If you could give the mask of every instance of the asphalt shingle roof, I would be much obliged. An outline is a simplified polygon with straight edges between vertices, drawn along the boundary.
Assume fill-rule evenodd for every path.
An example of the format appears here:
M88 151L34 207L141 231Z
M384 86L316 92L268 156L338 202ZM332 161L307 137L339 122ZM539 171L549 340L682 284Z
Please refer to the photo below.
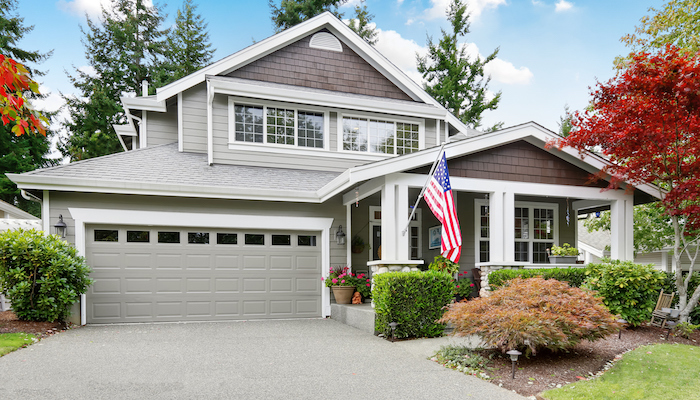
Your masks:
M211 187L251 188L281 190L316 191L341 174L336 172L220 164L208 165L206 154L179 152L176 143L171 143L95 158L69 164L32 171L22 175L61 178L78 178L119 182L172 184Z

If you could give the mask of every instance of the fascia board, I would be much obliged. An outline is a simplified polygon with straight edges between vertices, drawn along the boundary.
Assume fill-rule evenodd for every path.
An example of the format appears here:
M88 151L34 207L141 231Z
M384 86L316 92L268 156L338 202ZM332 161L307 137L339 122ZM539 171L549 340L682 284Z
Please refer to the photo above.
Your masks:
M127 136L137 136L136 132L135 131L135 127L131 124L113 124L112 126L115 131L118 135Z
M167 112L165 100L160 101L155 98L151 97L121 97L120 99L122 104L125 108L132 109L136 109L146 111Z
M81 192L89 192L115 194L144 195L178 197L213 198L249 200L280 201L311 203L320 203L314 192L268 189L245 188L234 192L233 188L187 185L180 185L153 183L142 183L127 181L104 181L92 179L66 178L27 176L16 174L7 174L9 178L15 182L19 188L26 189Z
M361 99L328 93L312 92L289 88L259 86L259 85L236 82L228 82L224 79L209 75L207 79L215 93L243 97L251 97L269 100L292 103L300 103L311 105L340 108L397 115L408 115L425 118L443 118L445 111L435 107L428 106L423 103L409 104L369 99Z
M10 219L21 219L40 220L37 217L19 208L1 200L0 201L0 211L16 216Z

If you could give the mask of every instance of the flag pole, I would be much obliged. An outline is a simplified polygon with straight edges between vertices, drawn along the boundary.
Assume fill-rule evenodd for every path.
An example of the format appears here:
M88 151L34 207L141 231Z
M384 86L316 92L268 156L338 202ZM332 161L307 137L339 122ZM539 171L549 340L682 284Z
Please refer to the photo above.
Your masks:
M427 179L413 207L405 227L402 231L402 236L405 236L407 232L409 226L416 211L416 209L431 179L437 165L437 164L442 156L444 148L447 142L443 142L441 146L437 157L432 166Z

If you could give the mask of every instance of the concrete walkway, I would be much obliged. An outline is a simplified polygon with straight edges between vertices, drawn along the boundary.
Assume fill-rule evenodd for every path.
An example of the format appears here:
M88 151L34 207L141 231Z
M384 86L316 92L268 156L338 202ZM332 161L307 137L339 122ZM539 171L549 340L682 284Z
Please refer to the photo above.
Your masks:
M88 326L62 333L0 358L0 399L180 399L351 399L360 398L383 399L483 399L495 400L524 399L514 393L469 376L445 368L426 359L431 350L454 338L409 341L392 343L329 319L211 323Z

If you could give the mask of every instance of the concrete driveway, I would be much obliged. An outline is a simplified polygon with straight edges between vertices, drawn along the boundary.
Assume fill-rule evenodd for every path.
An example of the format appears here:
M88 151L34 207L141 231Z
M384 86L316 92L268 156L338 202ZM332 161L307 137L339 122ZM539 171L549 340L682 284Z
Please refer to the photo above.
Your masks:
M0 358L0 399L172 399L176 398L199 399L219 398L236 399L474 399L524 399L518 395L475 378L449 370L425 359L426 349L439 342L392 343L329 319L208 323L89 326L62 333Z

